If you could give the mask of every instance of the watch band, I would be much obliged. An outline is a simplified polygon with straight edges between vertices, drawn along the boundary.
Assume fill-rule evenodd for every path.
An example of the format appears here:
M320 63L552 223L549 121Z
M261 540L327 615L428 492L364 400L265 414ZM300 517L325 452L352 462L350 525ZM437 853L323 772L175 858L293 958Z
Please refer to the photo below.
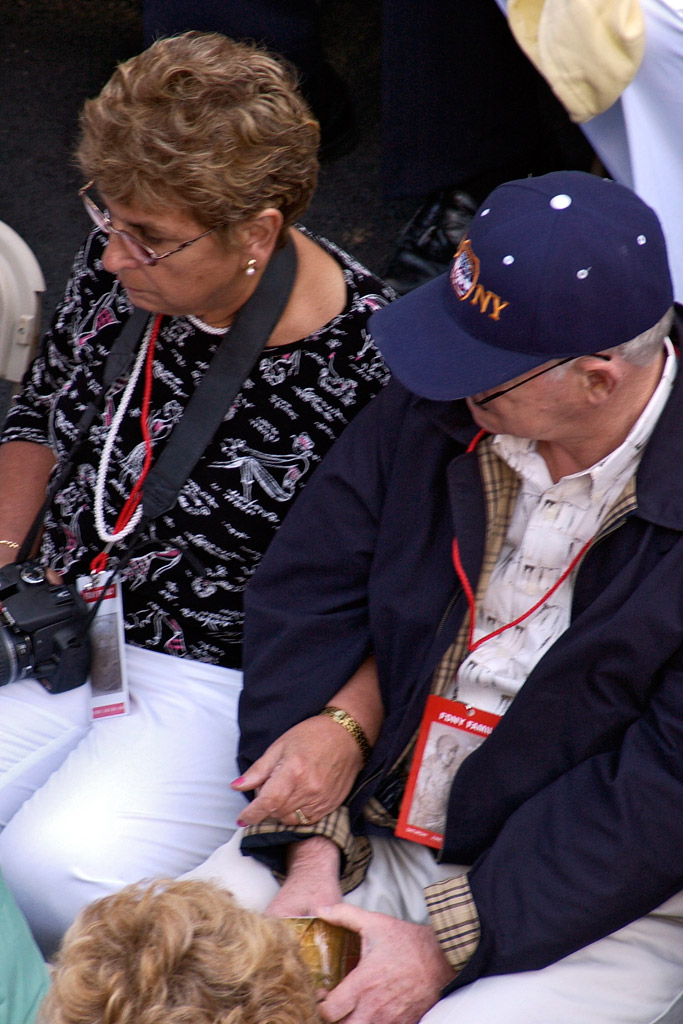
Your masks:
M371 751L370 745L362 728L356 720L347 712L340 708L333 706L326 706L319 714L330 718L336 722L349 732L357 742L362 754L363 762L364 766L369 759Z

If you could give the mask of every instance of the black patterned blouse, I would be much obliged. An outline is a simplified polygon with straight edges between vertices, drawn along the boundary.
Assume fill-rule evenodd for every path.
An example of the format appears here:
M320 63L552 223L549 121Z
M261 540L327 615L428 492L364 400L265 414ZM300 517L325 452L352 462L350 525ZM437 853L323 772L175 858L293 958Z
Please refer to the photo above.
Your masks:
M265 350L184 487L173 510L150 524L123 574L126 640L133 645L229 667L240 667L244 591L262 555L302 486L347 423L387 382L388 372L366 329L368 316L393 298L391 291L346 253L324 239L315 238L340 263L348 288L344 311L319 331L298 342ZM93 396L101 395L105 356L131 310L125 291L101 265L104 237L95 230L77 255L66 291L43 345L7 418L1 441L24 440L50 445L61 460L69 449L80 412ZM103 446L110 431L114 438L103 497L104 522L110 532L141 468L144 450L140 426L143 373L138 380L119 429L110 429L128 379L128 374L109 387L102 416L95 421L77 469L56 496L46 520L41 559L71 581L89 571L91 560L103 547L94 523L94 489ZM164 317L155 350L149 424L154 456L158 455L205 372L220 339L184 317ZM118 546L110 552L108 568L116 568Z

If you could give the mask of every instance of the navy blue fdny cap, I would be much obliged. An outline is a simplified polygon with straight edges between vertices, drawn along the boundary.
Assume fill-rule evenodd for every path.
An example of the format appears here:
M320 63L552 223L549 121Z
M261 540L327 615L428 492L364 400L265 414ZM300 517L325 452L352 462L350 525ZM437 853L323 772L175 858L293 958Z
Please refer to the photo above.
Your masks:
M565 171L508 182L497 187L477 210L447 272L372 315L369 327L394 376L416 395L439 400L454 400L497 386L554 359L587 355L625 343L655 324L673 303L673 292L662 228L654 211L629 189L610 180L579 171Z

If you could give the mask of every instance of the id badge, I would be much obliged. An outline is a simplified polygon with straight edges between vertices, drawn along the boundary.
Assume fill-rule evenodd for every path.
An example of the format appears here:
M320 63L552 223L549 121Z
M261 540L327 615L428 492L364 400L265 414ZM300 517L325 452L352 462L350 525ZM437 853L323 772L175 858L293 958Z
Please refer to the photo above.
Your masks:
M90 675L91 693L91 716L93 720L127 714L129 710L129 697L124 648L125 644L120 580L115 577L104 586L107 574L78 578L77 585L83 600L90 606L102 598L89 631L92 650L92 662Z
M463 702L430 695L426 704L395 831L397 836L437 849L442 849L447 814L448 800L452 781L464 759L489 736L502 716L485 711Z

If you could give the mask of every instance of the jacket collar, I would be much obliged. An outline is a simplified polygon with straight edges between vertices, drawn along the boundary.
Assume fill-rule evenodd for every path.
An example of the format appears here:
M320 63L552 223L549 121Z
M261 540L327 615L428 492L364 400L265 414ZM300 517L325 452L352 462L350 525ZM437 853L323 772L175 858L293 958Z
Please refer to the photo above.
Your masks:
M447 435L467 447L479 430L472 418L468 408L464 400L449 402L435 401L414 396L413 405L416 410L427 418L439 429Z
M638 506L635 514L657 525L676 530L683 530L683 367L679 366L679 370L670 395L651 436L640 463L636 476L636 495Z

